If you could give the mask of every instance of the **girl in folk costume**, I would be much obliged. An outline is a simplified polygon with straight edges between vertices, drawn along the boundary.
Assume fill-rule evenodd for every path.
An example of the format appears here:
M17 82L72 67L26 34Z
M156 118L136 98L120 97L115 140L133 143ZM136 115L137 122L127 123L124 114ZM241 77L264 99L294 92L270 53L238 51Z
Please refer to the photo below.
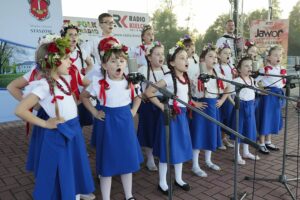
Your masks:
M240 100L239 105L240 103L239 114L239 130L237 130L240 133L244 136L256 142L256 132L255 109L255 91L247 88L241 89L239 94ZM250 77L252 70L252 66L253 62L251 57L243 57L239 62L237 66L237 70L239 74L239 76L233 80L238 83L253 86L255 86L254 78ZM238 156L237 160L238 164L243 165L247 162L243 159L244 158L253 160L257 159L257 160L261 159L257 156L255 156L249 152L249 145L244 143L243 146L243 158L242 157L239 150L240 144L238 144ZM236 117L236 113L234 110L231 117L231 125L232 129L236 130ZM231 139L235 139L233 135Z
M260 69L261 66L262 68L262 62L260 58L259 60L258 50L254 42L249 40L248 39L245 43L245 48L244 46L246 55L247 56L251 58L253 62L252 71L256 71Z
M283 100L275 96L269 95L262 95L260 102L260 106L259 110L260 120L258 126L258 132L260 135L260 152L265 154L269 154L269 150L275 151L279 151L279 148L272 144L271 139L271 134L278 134L282 127L282 118L281 109L283 105ZM272 75L286 75L286 70L280 64L282 57L282 51L281 47L277 46L273 46L269 48L267 56L267 66L259 70L259 72ZM261 83L265 88L273 92L280 94L284 94L282 89L285 85L286 80L279 77L265 76L260 76L256 78L256 81Z
M137 134L141 146L145 147L145 150L147 158L147 162L146 166L149 171L158 171L154 161L153 152L152 154L155 138L157 138L159 133L158 134L157 126L159 122L158 119L160 114L160 110L153 104L148 100L150 99L145 99L145 103L144 101L139 109L139 121ZM164 47L160 42L156 41L151 44L153 45L148 46L146 50L148 65L140 67L138 71L146 77L150 81L154 83L160 81L163 77L169 70L167 66L163 65L165 57L164 56ZM142 88L143 92L147 87L147 85L143 83ZM155 95L161 97L161 94L158 91Z
M72 64L70 68L69 69L69 73L71 76L71 89L73 94L76 98L78 105L79 118L81 126L91 125L93 121L92 115L87 111L83 105L79 100L79 95L83 88L89 84L89 82L86 78L85 80L84 77L91 69L93 64L91 58L86 54L84 50L81 50L81 49L78 44L79 36L79 30L77 26L71 25L69 25L62 28L61 32L61 36L70 39L70 48L71 52L70 57Z
M138 67L145 66L147 66L148 63L146 58L147 54L146 53L146 49L150 46L151 46L154 41L154 31L151 25L145 25L142 30L141 35L142 44L134 49L134 54L137 59L137 61Z
M110 195L112 176L121 175L122 182L126 200L135 199L132 195L132 173L140 170L140 164L143 160L141 150L135 133L133 117L136 113L141 101L141 100L134 91L134 86L126 80L124 73L125 68L127 64L127 47L121 44L112 36L101 41L99 46L99 50L101 58L103 78L94 77L92 82L81 95L82 102L93 115L95 119L94 128L96 132L96 172L100 177L100 185L103 200L110 200ZM92 96L96 96L100 102L100 106L99 110L93 106L88 99ZM132 109L130 106L133 99Z
M220 45L217 51L218 57L218 63L214 65L214 68L217 73L221 74L227 79L231 81L231 80L237 76L237 72L234 66L232 66L230 62L231 52L230 46L226 43ZM230 124L230 117L232 113L234 108L233 107L234 103L233 98L229 94L228 97L220 108L220 121L227 126L231 125ZM222 146L218 149L226 150L226 146L230 148L234 147L232 143L227 139L227 135L225 134L225 130L222 130ZM232 85L231 84L227 84L231 93L232 89Z
M50 43L42 44L37 51L36 56L37 62L43 73L43 79L31 82L25 89L24 95L27 95L16 108L16 115L25 120L38 126L43 127L43 139L40 150L40 158L36 178L36 182L33 194L34 199L59 199L68 200L75 199L79 199L79 194L87 194L94 191L94 185L87 156L86 148L84 142L77 114L76 104L71 93L71 89L69 84L70 78L68 75L68 69L71 64L69 57L69 41L58 38L54 41ZM49 120L44 120L32 114L29 110L38 103L43 108L49 117Z
M200 149L205 149L205 159L206 165L210 168L214 170L218 170L222 169L211 161L211 157L212 151L214 151L221 146L221 131L219 126L214 123L209 121L199 114L193 112L192 119L190 124L190 128L193 148L193 166L192 171L198 176L202 177L206 177L208 175L200 168L198 160ZM192 95L195 102L196 107L203 110L205 113L218 120L219 118L219 109L223 104L228 96L229 89L225 82L217 79L209 79L207 83L205 83L200 80L199 79L198 84L193 84L192 90ZM216 48L211 44L209 44L204 47L200 56L200 62L203 67L203 71L210 75L224 78L224 75L215 71L214 66L217 57L216 52ZM198 74L194 78L193 83L197 83ZM221 98L219 98L221 93L224 93Z
M189 78L193 77L195 74L199 73L199 59L197 55L196 53L195 55L195 45L192 39L189 35L185 35L181 40L183 43L185 47L185 49L188 55L188 61L189 65L187 73L188 73Z
M182 180L182 169L183 163L191 159L192 157L192 152L190 134L188 127L188 122L186 112L186 107L175 100L170 100L169 103L172 109L172 113L173 117L170 123L170 163L174 165L175 171L175 185L186 191L190 190L190 185ZM172 92L185 102L188 102L190 98L190 94L189 79L187 75L188 66L187 55L183 45L180 41L177 46L169 50L167 62L170 72L165 75L162 80L156 83L157 86L164 88ZM159 119L160 124L158 126L160 132L159 136L156 140L153 152L155 156L159 157L159 183L158 188L163 194L168 195L168 188L166 176L167 172L166 143L163 111L161 113ZM161 111L164 110L164 104L161 103L157 97L155 97L157 90L150 86L146 90L146 95L152 103L159 107Z
M42 78L42 73L40 64L38 62L37 53L35 57L36 64L30 71L26 73L22 76L12 81L7 87L7 89L14 98L20 102L23 98L23 89L31 82ZM33 125L32 132L30 142L26 166L26 170L33 172L35 177L36 177L39 164L40 154L41 145L43 140L43 127ZM51 42L55 39L61 37L53 34L48 34L41 37L38 41L39 45ZM47 120L49 117L43 108L38 105L34 105L34 109L38 111L37 116L42 119ZM27 136L29 133L30 125L27 121L26 126Z

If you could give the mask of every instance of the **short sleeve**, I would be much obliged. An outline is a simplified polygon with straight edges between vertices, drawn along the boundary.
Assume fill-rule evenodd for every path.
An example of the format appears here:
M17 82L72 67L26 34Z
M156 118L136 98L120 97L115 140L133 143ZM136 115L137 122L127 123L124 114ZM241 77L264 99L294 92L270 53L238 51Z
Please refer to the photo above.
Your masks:
M23 77L27 82L29 82L31 75L33 72L35 68L35 66L31 68L30 71L24 74Z
M46 97L50 95L49 85L45 79L40 79L42 80L34 81L30 82L28 86L25 87L24 92L24 96L26 96L30 94L31 93L39 97L40 100L42 100L46 98Z
M170 73L169 73L165 75L162 80L164 80L166 84L167 87L173 86L173 82L172 77Z

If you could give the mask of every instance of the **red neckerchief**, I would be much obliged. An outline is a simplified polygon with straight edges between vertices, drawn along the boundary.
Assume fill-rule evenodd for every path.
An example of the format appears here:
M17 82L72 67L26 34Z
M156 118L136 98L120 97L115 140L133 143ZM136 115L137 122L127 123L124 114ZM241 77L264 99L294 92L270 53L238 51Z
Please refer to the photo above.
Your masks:
M131 81L129 84L131 95L131 99L133 102L134 98L134 85Z
M175 99L177 98L173 99L173 108L174 112L176 115L181 114L181 108L180 110L177 100Z
M106 94L105 90L109 89L109 85L107 81L104 79L102 79L98 81L98 82L100 86L100 88L99 99L103 99L103 106L107 105L106 104Z
M199 92L204 91L205 87L205 86L202 80L198 79L198 90Z
M192 111L193 110L189 109L188 108L189 118L192 119ZM195 106L195 104L191 101L189 101L189 105L193 106L194 108Z
M264 68L264 72L265 74L269 74L269 70L272 70L274 68L270 66L265 66Z
M286 69L281 69L280 72L281 75L286 75L287 73ZM286 82L286 79L284 78L283 77L282 82L285 86Z
M70 68L69 69L69 75L71 76L71 80L70 84L72 93L74 93L76 97L77 100L79 100L79 96L80 94L79 90L78 85L83 86L83 84L80 73L75 65L72 64Z
M77 52L76 58L70 58L71 62L73 63L78 59L79 55L78 49Z
M140 55L142 55L142 51L144 52L146 52L146 48L145 45L140 45ZM141 50L142 50L142 51Z

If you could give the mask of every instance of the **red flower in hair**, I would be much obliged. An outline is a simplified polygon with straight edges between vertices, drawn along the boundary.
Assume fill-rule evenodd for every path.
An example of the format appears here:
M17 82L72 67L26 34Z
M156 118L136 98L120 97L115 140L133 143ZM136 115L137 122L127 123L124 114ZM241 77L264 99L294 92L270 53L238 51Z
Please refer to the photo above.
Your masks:
M48 52L51 53L58 53L59 51L59 50L54 42L51 42L48 47Z
M107 48L113 46L111 44L112 42L119 43L117 39L113 37L108 37L103 39L100 41L100 42L98 47L100 51L106 51ZM107 49L109 50L111 48Z
M128 51L128 47L124 45L123 45L121 49L123 52L127 52Z
M65 51L66 54L68 54L72 51L68 48L66 48Z

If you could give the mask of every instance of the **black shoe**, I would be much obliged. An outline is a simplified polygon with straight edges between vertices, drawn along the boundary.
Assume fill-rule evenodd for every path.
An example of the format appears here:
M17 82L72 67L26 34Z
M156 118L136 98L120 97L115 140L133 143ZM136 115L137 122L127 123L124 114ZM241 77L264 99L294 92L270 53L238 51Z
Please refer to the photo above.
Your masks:
M273 151L279 151L280 149L276 146L273 144L265 144L266 148Z
M187 183L186 183L182 185L178 184L176 180L175 180L174 184L175 182L175 186L177 186L181 188L181 189L185 191L189 191L191 188L189 184Z
M168 192L169 192L167 188L167 190L163 190L159 184L158 186L158 190L164 195L168 196Z
M259 152L263 154L268 154L271 152L265 147L267 146L260 146L259 148Z
M137 200L133 197L131 197L128 199L124 198L124 200Z

